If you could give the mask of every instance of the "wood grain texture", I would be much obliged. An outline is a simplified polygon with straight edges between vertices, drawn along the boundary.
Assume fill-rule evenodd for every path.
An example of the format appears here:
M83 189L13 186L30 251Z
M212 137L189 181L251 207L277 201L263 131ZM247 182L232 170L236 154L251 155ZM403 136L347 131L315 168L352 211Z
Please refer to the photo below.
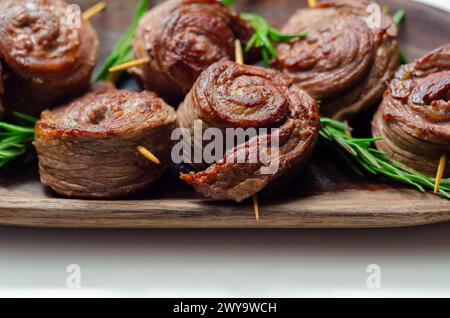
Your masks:
M397 227L436 223L450 220L450 213L447 202L442 200L434 201L431 195L421 195L411 190L396 191L384 190L377 193L355 190L327 194L326 200L323 194L315 195L292 201L281 200L276 203L265 204L262 201L261 221L256 223L250 204L235 205L237 204L211 203L193 199L169 199L114 201L95 201L7 196L2 193L0 216L1 224L38 227L93 228L328 228Z
M280 188L273 187L261 194L261 220L258 224L254 218L251 200L239 204L208 202L196 194L191 188L179 181L175 172L170 173L156 185L128 200L102 201L61 199L54 193L40 184L36 164L17 162L15 166L0 174L0 225L8 225L40 227L91 228L324 228L387 227L410 226L450 221L450 202L431 194L426 194L372 177L362 178L354 175L335 152L325 149L318 149L304 172L288 185ZM441 45L449 42L450 14L409 0L379 1L389 6L393 12L402 7L407 11L407 18L402 26L400 39L402 48L410 58L416 58ZM138 1L108 0L108 10L91 20L99 33L103 58L108 54L114 42L128 25ZM306 5L306 1L290 0L240 0L238 6L242 10L260 13L279 27L296 8ZM368 113L353 123L360 135L366 135L372 114ZM86 9L97 0L74 1ZM127 80L121 85L130 89L138 89L133 80Z

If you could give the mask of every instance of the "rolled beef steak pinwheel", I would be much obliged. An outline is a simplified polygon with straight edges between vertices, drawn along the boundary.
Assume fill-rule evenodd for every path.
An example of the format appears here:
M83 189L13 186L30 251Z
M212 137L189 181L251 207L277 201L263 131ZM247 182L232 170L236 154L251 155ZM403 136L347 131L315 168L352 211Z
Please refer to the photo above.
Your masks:
M3 71L1 61L0 64L0 116L1 118L4 112L4 109L2 100L4 92L3 81Z
M279 72L255 66L242 65L224 60L214 64L202 73L192 89L178 109L177 116L178 126L187 129L194 138L196 125L200 122L204 131L209 128L217 128L221 130L225 139L230 138L228 128L256 128L258 133L242 143L224 150L224 158L204 168L205 163L192 165L196 171L181 175L181 178L206 197L215 200L228 200L241 201L259 192L272 182L283 176L294 176L301 168L313 150L319 131L319 110L315 100L304 91L294 85L288 77ZM249 159L256 150L258 161L242 160L234 160L238 158ZM261 171L274 163L278 163L277 168L271 171ZM260 160L266 152L271 160ZM260 132L259 128L267 128L266 133Z
M38 154L41 181L59 194L71 197L94 198L108 198L124 196L145 188L163 175L169 166L171 149L170 136L175 126L176 114L175 110L154 94L146 91L140 93L118 90L112 90L104 85L65 106L49 111L44 111L36 125L35 140L34 144ZM162 165L156 165L140 155L136 150L137 146L144 146L160 159Z
M397 39L397 28L391 17L381 11L381 20L378 26L376 16L370 19L367 9L374 2L346 0L320 1L315 8L299 9L289 20L281 31L285 33L293 33L305 31L309 34L306 39L297 39L277 44L278 60L275 65L293 79L296 85L310 93L313 97L322 101L321 110L322 115L333 117L337 119L349 119L363 110L374 105L381 99L386 87L386 83L393 75L399 64L399 49Z
M79 94L88 89L91 77L99 51L99 45L96 33L89 22L82 19L79 11L75 10L62 0L0 0L0 59L8 72L8 79L4 84L6 90L5 97L5 104L8 110L17 110L37 115L41 112L43 108L55 105L65 99Z
M440 158L443 153L450 154L450 43L432 52L426 56L412 63L401 66L390 83L388 90L385 92L384 99L374 118L372 125L374 137L384 137L375 143L377 147L388 154L390 158L403 163L412 168L429 176L435 176L439 163ZM450 156L447 154L447 166L450 166ZM446 169L445 175L450 177L450 169Z
M247 23L228 7L216 0L168 0L152 9L142 18L136 32L136 36L133 45L133 54L135 59L149 58L149 63L131 70L143 88L156 92L170 103L179 103L189 91L200 74L210 65L224 58L234 59L234 43L237 38L245 44L253 33Z

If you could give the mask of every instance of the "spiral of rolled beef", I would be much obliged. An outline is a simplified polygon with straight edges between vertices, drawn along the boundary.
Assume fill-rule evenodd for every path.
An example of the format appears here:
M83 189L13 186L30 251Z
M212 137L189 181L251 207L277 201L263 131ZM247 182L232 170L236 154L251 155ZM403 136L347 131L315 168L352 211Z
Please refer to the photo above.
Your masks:
M182 173L181 178L206 197L215 200L233 200L239 202L259 192L276 179L289 175L293 175L300 170L311 153L317 140L320 125L319 121L318 106L313 98L307 93L294 85L290 79L279 72L255 66L242 65L225 60L214 64L203 72L179 108L177 114L178 126L189 131L193 140L199 138L195 134L196 125L200 122L203 132L210 128L220 129L225 140L231 137L229 128L241 128L245 131L249 128L257 128L257 134L241 139L241 143L224 150L224 158L204 167L205 162L192 165L195 171L186 174ZM271 166L277 168L273 170L262 171ZM257 161L249 159L256 153Z
M35 140L34 144L38 154L40 175L42 183L48 186L61 195L72 197L95 198L106 198L126 196L146 187L162 176L168 168L170 160L170 136L175 126L175 110L154 94L146 91L140 93L111 89L105 84L64 106L50 111L44 111L36 125ZM143 146L149 150L161 161L161 166L151 162L137 153L137 146Z
M412 63L402 66L396 73L385 93L383 101L374 118L372 125L374 137L383 137L383 139L376 142L377 147L388 154L390 158L401 162L412 168L429 176L435 176L441 155L450 153L450 44L437 49L426 56ZM447 155L447 166L450 165L450 156ZM450 171L446 168L446 176L450 176Z
M134 68L131 71L145 89L151 90L156 92L170 103L179 103L189 91L200 74L210 65L224 58L234 59L234 41L239 38L245 44L252 34L247 22L243 21L240 16L219 1L213 0L167 0L148 12L142 19L137 29L133 49L134 59L149 58L150 62L146 65Z
M3 71L1 61L0 64L0 116L1 118L4 112L4 109L2 101L2 97L4 93L3 80Z
M1 0L0 5L0 58L3 64L8 70L8 79L4 84L6 89L5 102L7 109L18 110L33 114L39 114L43 108L55 105L62 100L81 93L89 88L91 75L95 65L99 50L99 46L96 33L89 22L82 19L79 11L62 0Z
M306 31L309 35L304 39L295 39L291 41L282 43L277 46L278 58L276 66L293 79L296 85L310 93L313 97L322 101L321 111L323 115L341 119L350 119L363 110L374 105L381 99L386 88L386 83L393 75L399 64L399 49L397 39L397 28L391 17L381 11L381 21L376 21L376 12L371 18L366 9L371 7L378 11L381 7L373 7L375 3L366 1L338 0L335 1L321 1L316 7L298 10L289 20L282 30L286 33L294 33Z

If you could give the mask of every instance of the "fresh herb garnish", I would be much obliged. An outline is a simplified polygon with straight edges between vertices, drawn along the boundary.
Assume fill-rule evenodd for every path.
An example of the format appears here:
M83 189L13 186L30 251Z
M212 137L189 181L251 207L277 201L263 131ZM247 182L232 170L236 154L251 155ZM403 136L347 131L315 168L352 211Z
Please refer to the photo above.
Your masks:
M230 5L234 3L236 0L221 0L222 3L226 5Z
M394 14L393 19L393 21L397 24L395 25L400 25L402 21L403 21L406 16L406 14L405 10L401 9Z
M344 123L328 118L321 118L321 126L320 135L327 141L340 153L355 172L360 175L364 175L362 171L363 170L374 175L381 175L398 182L417 188L419 191L424 192L428 189L434 189L435 179L423 175L406 166L399 162L389 159L386 154L372 147L372 143L383 138L355 138L347 134L348 127ZM442 181L438 194L450 200L450 179L446 179Z
M393 20L396 25L399 26L405 18L406 14L405 10L401 9L395 13L393 17ZM401 65L406 64L408 63L408 59L405 53L401 50L400 51L400 56L399 61Z
M131 60L132 58L132 41L134 37L136 29L142 16L146 13L150 0L141 0L141 1L137 9L133 20L130 26L127 31L123 34L115 44L110 55L106 59L99 72L95 78L95 81L104 80L108 80L114 82L120 77L120 73L115 73L113 74L109 73L109 69L114 66L122 64Z
M37 119L29 115L16 112L12 114L25 125L22 126L4 122L0 122L0 168L1 168L16 158L24 154L30 147L34 138L34 124L36 123Z
M255 32L248 42L245 48L246 52L250 51L253 47L261 48L262 56L267 66L269 66L271 57L277 59L278 55L273 43L282 42L294 38L304 38L307 36L307 32L303 32L295 34L283 34L278 30L270 26L270 24L262 17L256 14L250 13L244 13L240 16L245 20L250 21Z
M401 50L400 49L399 57L399 61L400 65L403 65L408 63L408 59L405 53Z

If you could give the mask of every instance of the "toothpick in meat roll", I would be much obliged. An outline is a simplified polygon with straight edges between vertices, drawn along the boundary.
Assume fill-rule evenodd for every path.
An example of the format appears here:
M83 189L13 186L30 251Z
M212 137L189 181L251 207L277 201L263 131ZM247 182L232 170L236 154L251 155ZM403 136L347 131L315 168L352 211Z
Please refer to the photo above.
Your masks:
M146 91L140 93L118 90L112 90L104 85L64 106L51 111L44 111L37 123L34 144L38 154L41 182L63 196L87 198L110 198L126 196L147 187L163 175L169 166L171 145L170 136L175 126L176 115L175 110L154 94ZM155 164L140 155L136 149L140 145L150 150L161 161L160 165Z
M374 118L372 125L374 137L384 137L376 143L377 147L388 154L390 158L403 163L412 168L429 176L435 176L441 155L450 153L450 44L439 48L422 58L412 63L401 66L390 83L389 88L385 93L383 101ZM450 156L447 155L447 166L450 165ZM446 169L446 176L450 176L450 170Z
M144 65L131 70L144 88L156 92L170 103L179 103L189 91L200 74L210 65L224 58L234 59L234 41L238 39L245 44L253 33L247 23L241 19L239 15L219 1L213 0L168 0L150 10L142 19L137 29L133 49L134 59L149 58L150 62Z
M323 115L343 120L351 118L362 111L374 105L381 99L386 87L385 82L391 78L399 64L399 49L397 39L397 28L391 17L383 12L381 8L377 6L381 18L377 26L376 10L372 20L367 11L375 2L347 0L320 1L315 8L300 9L293 15L282 29L283 33L294 33L306 31L309 35L304 39L300 38L278 44L277 48L278 56L276 66L293 79L296 85L310 93L313 97L322 101L321 111Z
M40 113L43 108L51 106L64 99L75 96L88 89L91 77L99 51L99 45L96 33L89 22L82 19L79 12L62 0L1 0L0 5L0 58L4 67L8 69L9 79L4 83L6 91L5 103L8 110L17 110L36 115Z
M182 179L194 187L196 191L213 200L233 200L239 202L259 192L275 180L285 176L294 176L302 167L312 152L318 136L320 123L317 104L307 93L294 85L288 77L277 71L254 66L242 65L225 60L214 64L202 73L192 89L178 109L177 118L179 127L189 130L193 140L195 137L195 125L200 122L204 132L209 128L221 129L225 138L229 138L228 128L257 128L267 128L267 133L258 133L232 148L224 150L224 158L205 167L205 162L191 165L197 171L181 175ZM268 153L272 160L277 160L278 168L271 173L263 173L261 169L270 164L261 160L240 162L234 159L242 155L248 159L254 151ZM274 147L274 135L272 129L278 132L277 150Z

